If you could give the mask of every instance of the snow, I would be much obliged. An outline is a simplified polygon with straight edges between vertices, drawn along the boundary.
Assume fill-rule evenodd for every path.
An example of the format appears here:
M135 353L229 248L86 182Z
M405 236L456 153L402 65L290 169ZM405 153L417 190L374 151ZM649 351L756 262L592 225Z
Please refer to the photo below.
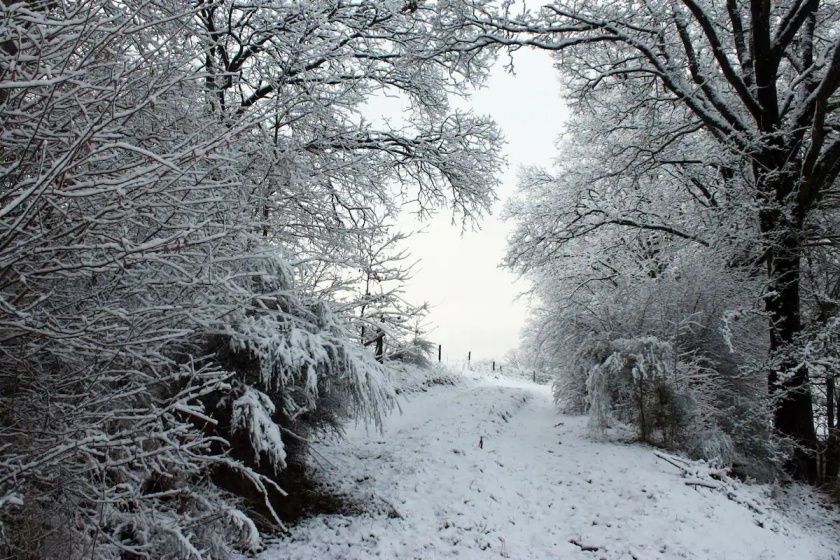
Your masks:
M411 394L399 412L386 419L383 435L360 426L350 430L345 441L316 445L324 479L334 481L334 488L367 503L366 514L314 517L290 529L290 535L272 543L259 559L477 558L642 559L840 559L840 516L822 497L800 486L749 485L727 479L720 483L703 477L704 468L684 470L658 456L656 449L641 445L589 438L585 418L558 415L548 387L499 376L468 373L457 386L433 386L424 392Z

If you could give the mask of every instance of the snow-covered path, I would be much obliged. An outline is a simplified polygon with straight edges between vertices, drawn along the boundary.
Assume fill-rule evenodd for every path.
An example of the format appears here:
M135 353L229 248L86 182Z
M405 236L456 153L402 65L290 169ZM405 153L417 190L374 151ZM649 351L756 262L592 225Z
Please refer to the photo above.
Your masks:
M801 498L802 490L778 491L773 499L767 486L737 486L737 500L750 503L753 509L729 499L723 491L687 486L679 470L658 458L650 447L593 441L586 436L585 419L557 415L547 387L508 379L477 376L456 387L437 387L410 397L402 412L388 419L384 435L360 428L351 432L344 442L319 447L326 478L334 481L338 490L375 504L365 515L316 517L292 529L292 537L273 544L260 559L400 558L627 559L840 559L840 527L837 514ZM793 508L783 515L776 506L783 500Z

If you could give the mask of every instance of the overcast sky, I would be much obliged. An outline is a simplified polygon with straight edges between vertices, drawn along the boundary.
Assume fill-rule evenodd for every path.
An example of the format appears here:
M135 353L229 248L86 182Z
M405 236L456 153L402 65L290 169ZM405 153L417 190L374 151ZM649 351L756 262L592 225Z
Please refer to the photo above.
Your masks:
M407 287L407 300L415 302L428 301L431 305L429 338L443 344L444 360L462 360L470 350L474 359L502 359L507 351L518 346L519 333L527 314L527 300L517 297L527 285L499 266L505 252L506 239L512 225L502 221L499 216L506 200L515 192L518 171L522 166L535 165L549 166L556 154L555 142L562 129L567 111L561 98L557 74L547 53L522 50L515 55L515 75L508 74L503 68L506 58L498 62L485 88L473 95L469 104L478 114L489 114L499 125L507 141L505 149L509 165L503 175L493 214L482 220L480 231L461 234L460 226L451 225L451 216L445 211L423 226L427 233L414 235L407 245L413 256L419 260L415 275Z

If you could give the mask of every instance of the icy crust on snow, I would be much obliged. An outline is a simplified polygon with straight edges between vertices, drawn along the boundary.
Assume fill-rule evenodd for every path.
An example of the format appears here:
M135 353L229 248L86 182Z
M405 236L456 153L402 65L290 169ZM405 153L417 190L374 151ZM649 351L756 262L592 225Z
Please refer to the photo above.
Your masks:
M299 559L437 558L590 559L795 559L840 559L840 516L816 493L798 486L781 489L763 485L749 485L721 477L705 464L685 462L689 471L660 458L653 447L594 440L587 435L586 418L559 415L554 408L548 387L497 377L475 375L454 386L435 386L404 401L401 412L386 419L383 435L358 427L342 442L318 446L317 451L324 458L321 475L340 491L370 503L367 515L315 517L291 529L291 536L274 543L259 556L260 560Z

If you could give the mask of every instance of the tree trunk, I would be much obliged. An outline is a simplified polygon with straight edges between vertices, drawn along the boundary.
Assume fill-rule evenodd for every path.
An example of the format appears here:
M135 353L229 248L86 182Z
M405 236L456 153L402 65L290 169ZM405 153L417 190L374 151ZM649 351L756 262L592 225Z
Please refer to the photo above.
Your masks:
M384 362L384 343L385 333L380 330L376 339L375 354L375 358L377 362L382 363Z
M826 452L824 481L830 484L835 481L840 471L840 438L838 432L838 426L836 422L837 403L835 395L835 385L834 372L832 371L827 374L826 380L827 434Z
M808 371L803 367L798 367L795 358L785 356L801 331L800 269L801 247L797 230L792 227L782 229L775 227L768 234L773 237L768 250L768 269L771 292L766 299L766 306L770 319L770 352L784 357L768 377L770 394L775 399L774 426L780 435L787 437L797 444L797 448L786 469L795 479L813 482L817 481L816 454L817 441L813 418L813 408ZM778 220L762 220L762 225L778 226Z

